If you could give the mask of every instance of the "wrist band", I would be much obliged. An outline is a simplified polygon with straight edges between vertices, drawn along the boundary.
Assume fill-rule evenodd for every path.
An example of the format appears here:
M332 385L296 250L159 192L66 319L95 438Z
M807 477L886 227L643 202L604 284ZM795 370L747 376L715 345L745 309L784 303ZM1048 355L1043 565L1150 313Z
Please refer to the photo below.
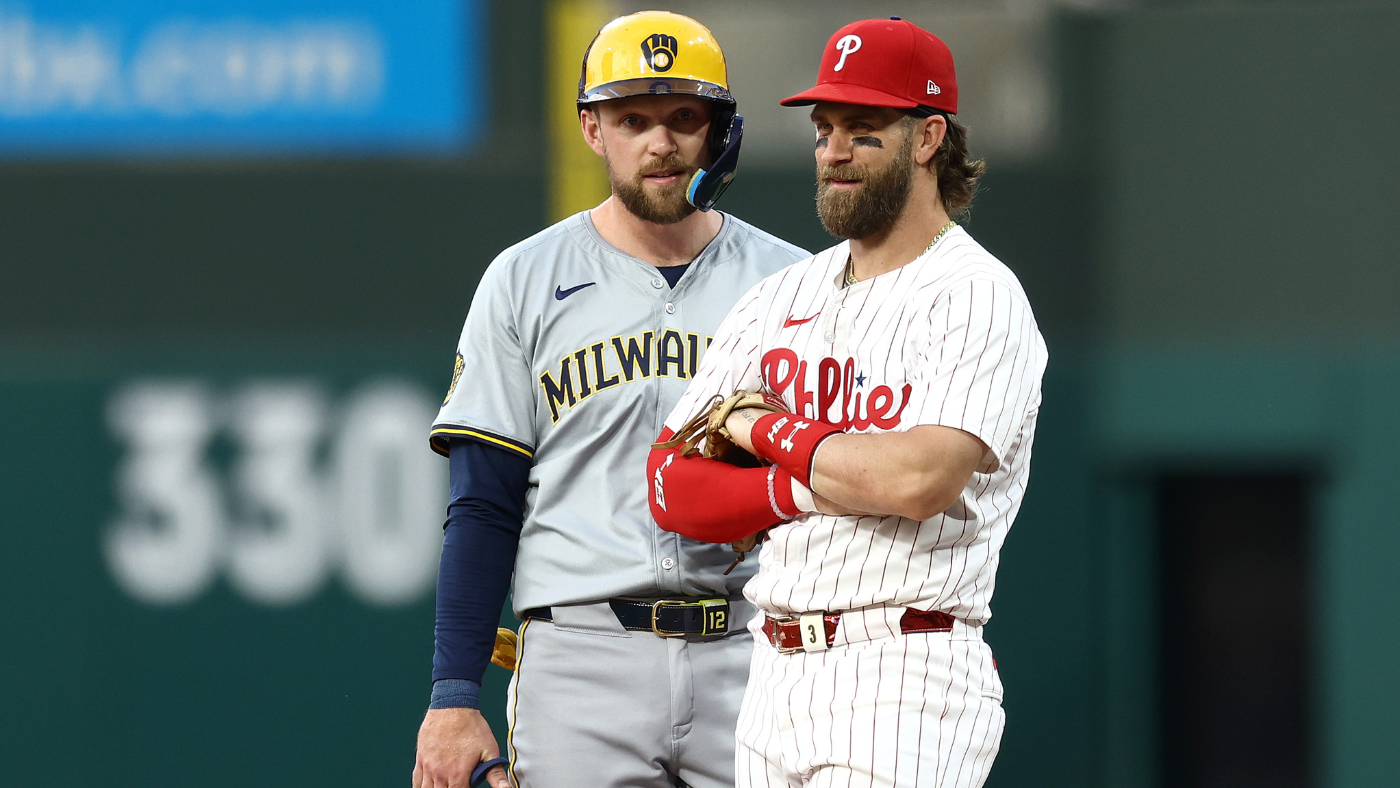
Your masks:
M830 424L785 413L770 413L759 418L752 428L750 439L757 455L780 466L805 486L810 488L811 463L817 447L826 439L835 434L840 434L844 431Z
M429 709L458 708L480 709L480 682L467 679L449 679L436 680L432 686Z
M791 520L804 511L797 505L792 494L793 488L792 476L778 466L770 466L767 478L767 487L770 506L775 514L783 521Z

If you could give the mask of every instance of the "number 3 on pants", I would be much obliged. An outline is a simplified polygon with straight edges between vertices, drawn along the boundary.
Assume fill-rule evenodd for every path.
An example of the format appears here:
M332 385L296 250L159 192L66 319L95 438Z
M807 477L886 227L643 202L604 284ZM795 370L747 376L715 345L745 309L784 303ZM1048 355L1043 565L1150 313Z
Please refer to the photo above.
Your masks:
M823 651L827 649L824 617L822 613L808 613L799 617L799 629L801 633L803 651L812 652Z

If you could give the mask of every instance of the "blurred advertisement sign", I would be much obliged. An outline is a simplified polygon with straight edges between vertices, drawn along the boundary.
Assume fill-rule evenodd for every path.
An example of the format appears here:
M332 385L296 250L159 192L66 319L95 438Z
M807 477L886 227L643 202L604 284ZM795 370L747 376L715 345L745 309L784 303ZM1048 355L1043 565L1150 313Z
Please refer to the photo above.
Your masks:
M481 5L473 0L412 0L393 4L372 0L36 0L20 5L0 1L0 155L315 153L321 151L447 150L471 140L478 125L485 83L482 52L467 42L485 41Z

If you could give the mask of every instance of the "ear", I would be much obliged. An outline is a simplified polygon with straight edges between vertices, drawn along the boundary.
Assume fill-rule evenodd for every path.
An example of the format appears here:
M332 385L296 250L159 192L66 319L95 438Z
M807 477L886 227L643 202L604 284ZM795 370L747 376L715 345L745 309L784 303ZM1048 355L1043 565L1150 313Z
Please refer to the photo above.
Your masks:
M947 122L943 116L936 114L922 120L914 132L918 135L914 149L914 155L916 163L926 167L934 158L947 132Z
M600 120L595 110L591 108L583 108L579 114L581 130L584 140L599 157L605 156L605 146L603 142Z

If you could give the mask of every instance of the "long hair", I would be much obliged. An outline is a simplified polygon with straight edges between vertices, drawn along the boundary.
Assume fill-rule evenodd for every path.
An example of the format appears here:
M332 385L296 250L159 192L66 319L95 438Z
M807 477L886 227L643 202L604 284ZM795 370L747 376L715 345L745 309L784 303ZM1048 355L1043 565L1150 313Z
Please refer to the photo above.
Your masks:
M968 130L953 115L930 109L929 114L938 114L944 117L946 122L946 131L938 150L926 166L936 174L940 200L950 217L965 220L970 211L971 204L977 192L978 181L985 171L985 160L971 159L967 147ZM912 133L913 125L922 118L911 113L906 129Z

